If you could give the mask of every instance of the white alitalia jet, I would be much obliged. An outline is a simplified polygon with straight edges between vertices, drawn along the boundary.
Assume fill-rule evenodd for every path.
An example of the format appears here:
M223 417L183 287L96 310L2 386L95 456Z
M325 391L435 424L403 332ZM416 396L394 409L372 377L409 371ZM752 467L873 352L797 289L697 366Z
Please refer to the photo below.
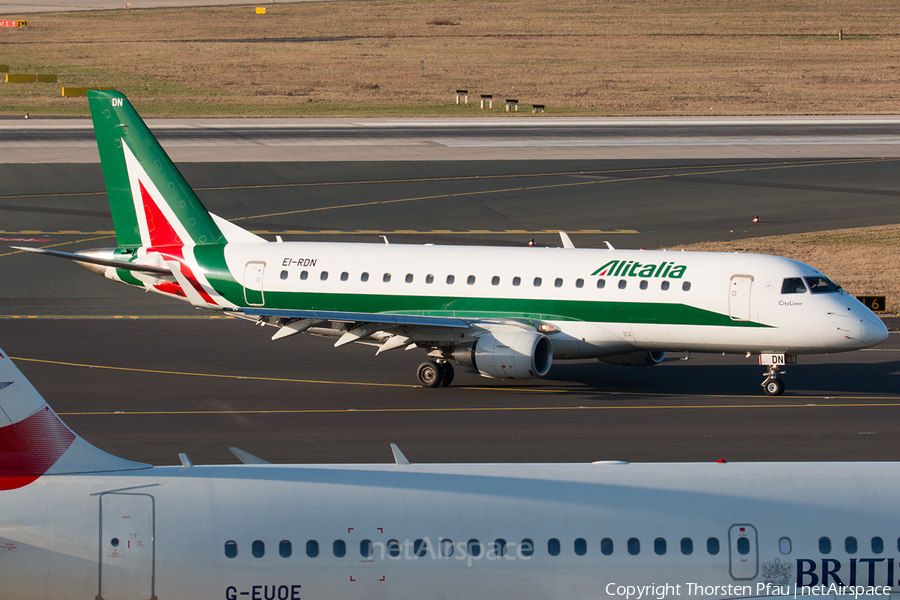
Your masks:
M180 466L152 467L109 455L80 438L65 425L9 359L0 350L0 596L5 600L467 600L489 598L524 600L652 599L706 600L789 596L817 600L889 600L900 588L900 531L896 516L900 493L900 463L786 463L630 464L610 460L589 464L411 464L394 446L394 464L274 465L235 448L242 465L196 466L183 454Z
M814 267L786 258L747 254L575 249L563 234L564 248L526 248L267 241L207 211L123 94L110 91L87 92L116 233L118 247L69 253L21 248L69 258L107 278L278 328L273 340L304 332L336 338L335 347L355 342L377 346L377 353L399 348L424 348L430 358L416 372L423 386L449 385L453 377L452 362L473 368L488 378L522 379L546 376L553 360L591 358L616 365L649 366L661 362L667 350L758 354L768 368L763 387L768 395L782 394L785 384L776 376L784 364L795 362L797 355L850 351L875 345L887 338L887 329L879 318Z

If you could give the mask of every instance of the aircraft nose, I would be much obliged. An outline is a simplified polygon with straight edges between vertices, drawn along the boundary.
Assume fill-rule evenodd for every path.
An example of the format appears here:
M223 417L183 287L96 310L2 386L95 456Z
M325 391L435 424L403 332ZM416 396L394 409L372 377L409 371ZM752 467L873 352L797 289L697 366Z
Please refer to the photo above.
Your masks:
M880 318L864 317L861 322L861 334L862 342L868 346L873 346L881 343L886 340L889 334L887 328Z

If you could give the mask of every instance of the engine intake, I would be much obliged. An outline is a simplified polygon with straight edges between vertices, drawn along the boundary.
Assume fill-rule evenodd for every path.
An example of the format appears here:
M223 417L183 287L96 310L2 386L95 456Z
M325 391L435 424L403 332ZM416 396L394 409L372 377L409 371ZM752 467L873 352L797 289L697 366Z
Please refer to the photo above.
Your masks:
M543 377L549 371L553 356L552 343L546 335L531 331L505 331L503 332L487 332L471 342L467 342L454 348L452 358L459 364L477 369L482 376L503 379L523 379Z
M661 362L666 355L666 351L637 351L629 353L599 357L598 360L605 363L620 366L652 366Z

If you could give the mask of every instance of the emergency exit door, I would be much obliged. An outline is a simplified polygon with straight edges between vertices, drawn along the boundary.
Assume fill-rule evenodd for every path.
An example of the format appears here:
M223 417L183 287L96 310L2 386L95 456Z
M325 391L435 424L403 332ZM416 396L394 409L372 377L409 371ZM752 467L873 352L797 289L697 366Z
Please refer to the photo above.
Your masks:
M758 573L758 557L757 534L755 527L749 524L734 524L729 530L729 544L730 576L736 580L747 580L754 579Z
M112 493L101 495L100 554L99 600L155 600L154 497L144 494L121 494Z
M245 266L244 283L243 281L245 301L251 306L261 306L264 304L263 281L265 263L261 262L248 262Z
M753 277L748 275L734 275L731 279L729 295L729 312L732 320L737 321L749 321L751 317L750 296L753 279Z

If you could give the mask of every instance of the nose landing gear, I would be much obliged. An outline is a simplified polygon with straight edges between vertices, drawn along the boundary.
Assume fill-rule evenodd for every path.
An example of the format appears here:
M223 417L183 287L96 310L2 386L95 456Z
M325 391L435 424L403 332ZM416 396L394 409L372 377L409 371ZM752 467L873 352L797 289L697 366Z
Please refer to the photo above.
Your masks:
M768 366L765 375L765 379L761 385L766 395L773 396L780 396L785 390L785 383L776 376L784 373L784 371L778 369L786 364L796 364L796 355L786 354L760 354L760 365Z

